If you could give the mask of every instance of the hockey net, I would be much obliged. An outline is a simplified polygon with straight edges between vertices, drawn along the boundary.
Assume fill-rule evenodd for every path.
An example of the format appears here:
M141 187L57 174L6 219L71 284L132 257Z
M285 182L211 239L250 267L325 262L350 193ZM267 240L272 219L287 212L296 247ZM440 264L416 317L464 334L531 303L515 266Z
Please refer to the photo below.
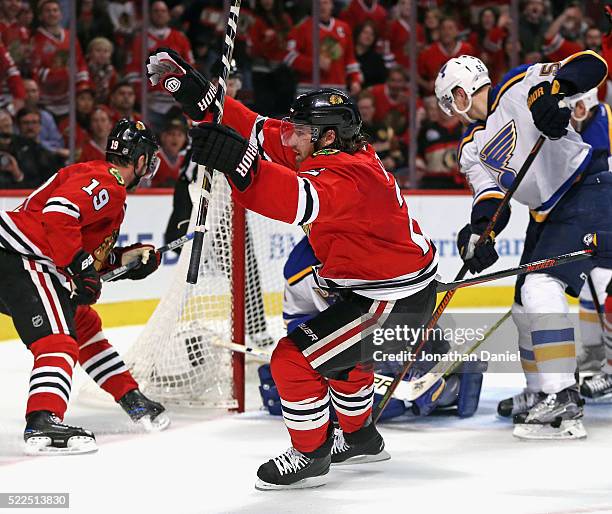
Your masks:
M287 254L300 237L298 229L244 210L231 201L230 189L224 177L219 174L214 177L206 225L205 240L197 285L190 285L185 281L191 250L190 242L183 248L171 284L139 337L124 357L142 391L147 395L165 404L226 408L244 411L244 356L235 354L214 343L225 342L246 343L257 346L276 341L285 330L282 318L283 265ZM194 228L198 205L195 201L189 231Z

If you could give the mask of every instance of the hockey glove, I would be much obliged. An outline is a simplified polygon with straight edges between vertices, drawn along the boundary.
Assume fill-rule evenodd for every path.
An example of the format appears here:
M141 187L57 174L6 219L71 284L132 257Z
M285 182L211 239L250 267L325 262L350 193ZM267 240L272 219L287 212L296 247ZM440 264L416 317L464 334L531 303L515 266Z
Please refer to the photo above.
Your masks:
M457 237L457 246L461 257L471 273L479 273L491 266L498 260L499 256L496 251L494 246L495 244L494 239L490 237L486 239L484 243L476 244L480 237L480 231L469 223L461 229Z
M608 268L612 267L612 232L604 231L598 231L600 232L586 234L583 238L583 243L587 249L593 250L592 258L596 261L596 266Z
M199 72L188 63L174 50L167 48L159 48L147 58L147 75L152 85L161 84L181 105L184 112L194 121L204 121L208 109L215 99L216 88Z
M109 263L112 269L126 265L135 260L141 262L138 266L117 277L117 280L123 279L140 280L150 275L158 269L161 259L161 254L151 245L136 243L129 246L114 248L109 257Z
M75 256L72 261L65 269L69 275L74 285L72 297L75 302L80 305L87 305L94 304L100 296L102 287L99 275L93 265L95 259L84 250L80 250Z
M205 123L191 129L190 134L192 138L192 160L198 164L206 166L225 174L229 181L240 191L245 191L253 181L258 169L259 158L256 146L248 141L234 130L222 125Z
M527 104L531 112L534 123L537 129L552 140L561 138L567 134L567 127L569 123L571 115L570 109L566 107L560 107L559 102L563 97L561 90L561 86L556 79L552 83L545 81L538 84L530 89L528 95Z

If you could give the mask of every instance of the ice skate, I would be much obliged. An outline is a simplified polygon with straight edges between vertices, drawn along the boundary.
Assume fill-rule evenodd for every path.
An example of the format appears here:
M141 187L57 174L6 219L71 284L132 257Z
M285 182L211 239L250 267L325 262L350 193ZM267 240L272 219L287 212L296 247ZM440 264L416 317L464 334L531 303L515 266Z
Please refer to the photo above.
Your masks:
M605 359L605 350L603 345L587 346L583 345L577 356L577 364L580 372L593 372L597 373L600 372Z
M70 455L96 452L98 449L94 435L91 431L65 424L54 414L48 411L36 411L29 414L26 418L26 427L24 432L25 450L26 455Z
M257 472L258 479L254 487L259 490L273 490L294 489L311 488L324 485L327 481L331 460L330 454L320 457L308 457L292 447L281 455L268 461L260 466Z
M544 393L532 392L525 390L522 392L499 402L497 409L498 415L502 417L510 417L528 412L532 407L546 396Z
M604 373L598 373L590 377L585 378L580 388L580 392L587 403L612 403L612 375Z
M146 431L161 431L167 428L170 424L170 420L165 412L165 408L159 403L148 399L139 389L135 389L125 394L118 402L119 404L135 423L142 425Z
M520 439L534 440L575 439L585 438L587 434L581 419L583 415L583 401L580 397L577 386L572 386L557 393L549 394L542 400L530 409L528 413L516 415L514 419L515 424L513 435Z
M384 448L384 440L373 423L354 433L345 435L341 429L336 429L334 433L334 441L331 453L331 459L332 465L342 465L357 464L382 461L391 459L390 455Z

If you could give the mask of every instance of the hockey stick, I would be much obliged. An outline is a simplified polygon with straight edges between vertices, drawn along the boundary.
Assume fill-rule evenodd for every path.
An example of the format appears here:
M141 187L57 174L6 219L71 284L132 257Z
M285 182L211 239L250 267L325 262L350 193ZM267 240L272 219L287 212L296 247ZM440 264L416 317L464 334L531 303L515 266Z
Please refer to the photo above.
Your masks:
M212 345L228 349L235 352L252 356L264 362L270 362L271 356L271 352L265 349L246 346L240 344L218 340L213 340ZM386 392L393 379L387 376L375 373L373 388L375 393L382 395ZM409 387L403 387L411 384L411 382L404 382L396 390L393 397L405 401L411 401L419 397L421 393L414 395Z
M597 312L597 316L602 330L605 330L605 326L604 319L603 310L598 297L595 287L594 283L590 274L589 274L587 278L587 282L593 301L594 306Z
M106 282L114 280L128 271L137 267L140 263L137 259L104 274L100 277L102 281ZM157 251L161 254L173 250L182 246L192 239L193 239L195 233L191 232L165 245L158 248Z
M468 279L460 280L447 283L438 283L437 288L437 292L453 291L457 289L497 280L502 278L520 275L527 273L546 269L592 257L593 251L588 249L560 255L558 256L523 264L516 267L491 273Z
M196 225L194 229L195 234L192 247L187 277L187 283L196 284L198 280L199 268L203 247L205 226L211 193L214 170L209 170L198 165L198 169L203 168L203 180L200 195ZM241 0L232 0L228 17L225 37L223 45L223 53L222 60L223 68L218 83L215 99L215 111L214 122L220 125L222 120L226 90L226 84L229 74L237 29Z
M493 230L500 215L509 204L510 200L516 191L539 152L545 141L545 137L540 135L500 204L483 232L478 240L477 244L482 244L489 236ZM427 341L427 333L434 328L446 308L454 295L455 291L452 289L447 291L442 300L432 315L425 328L424 335L414 351L414 355L418 356ZM374 423L378 420L388 402L404 377L412 366L414 361L408 361L403 367L401 371L394 379L387 392L379 403L373 415ZM455 281L463 279L468 271L468 267L465 263L456 277Z

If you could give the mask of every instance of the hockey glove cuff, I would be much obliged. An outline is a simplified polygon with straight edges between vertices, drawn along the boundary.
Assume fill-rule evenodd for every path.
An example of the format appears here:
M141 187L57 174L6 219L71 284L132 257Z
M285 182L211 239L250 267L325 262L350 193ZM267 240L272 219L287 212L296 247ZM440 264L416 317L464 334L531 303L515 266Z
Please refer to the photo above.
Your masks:
M208 109L215 99L216 88L199 72L188 63L174 50L167 48L160 48L150 55L147 61L147 75L151 84L155 86L159 84L174 97L176 101L180 103L184 112L194 121L202 121L206 116Z
M78 305L87 305L94 304L100 297L102 287L99 275L94 266L94 257L83 250L79 250L71 262L65 269L72 281L74 286L72 298Z
M225 174L228 179L239 191L243 192L251 185L258 170L259 157L257 147L231 128L221 125L205 123L191 129L190 134L192 138L192 160L198 164L211 168Z
M498 260L499 256L496 252L494 238L490 237L480 244L476 244L480 237L479 231L467 223L461 230L457 237L457 246L461 257L471 273L479 273L491 266Z
M547 81L542 82L531 88L528 93L527 105L531 112L534 123L537 129L550 139L559 139L567 134L567 127L569 123L571 115L570 109L566 107L559 107L559 101L564 97L561 85L556 79L552 83Z
M109 257L109 263L112 269L129 264L131 262L136 260L140 262L138 266L117 277L117 280L123 279L140 280L148 276L157 270L161 261L161 254L155 250L154 246L138 243L129 246L115 248Z

